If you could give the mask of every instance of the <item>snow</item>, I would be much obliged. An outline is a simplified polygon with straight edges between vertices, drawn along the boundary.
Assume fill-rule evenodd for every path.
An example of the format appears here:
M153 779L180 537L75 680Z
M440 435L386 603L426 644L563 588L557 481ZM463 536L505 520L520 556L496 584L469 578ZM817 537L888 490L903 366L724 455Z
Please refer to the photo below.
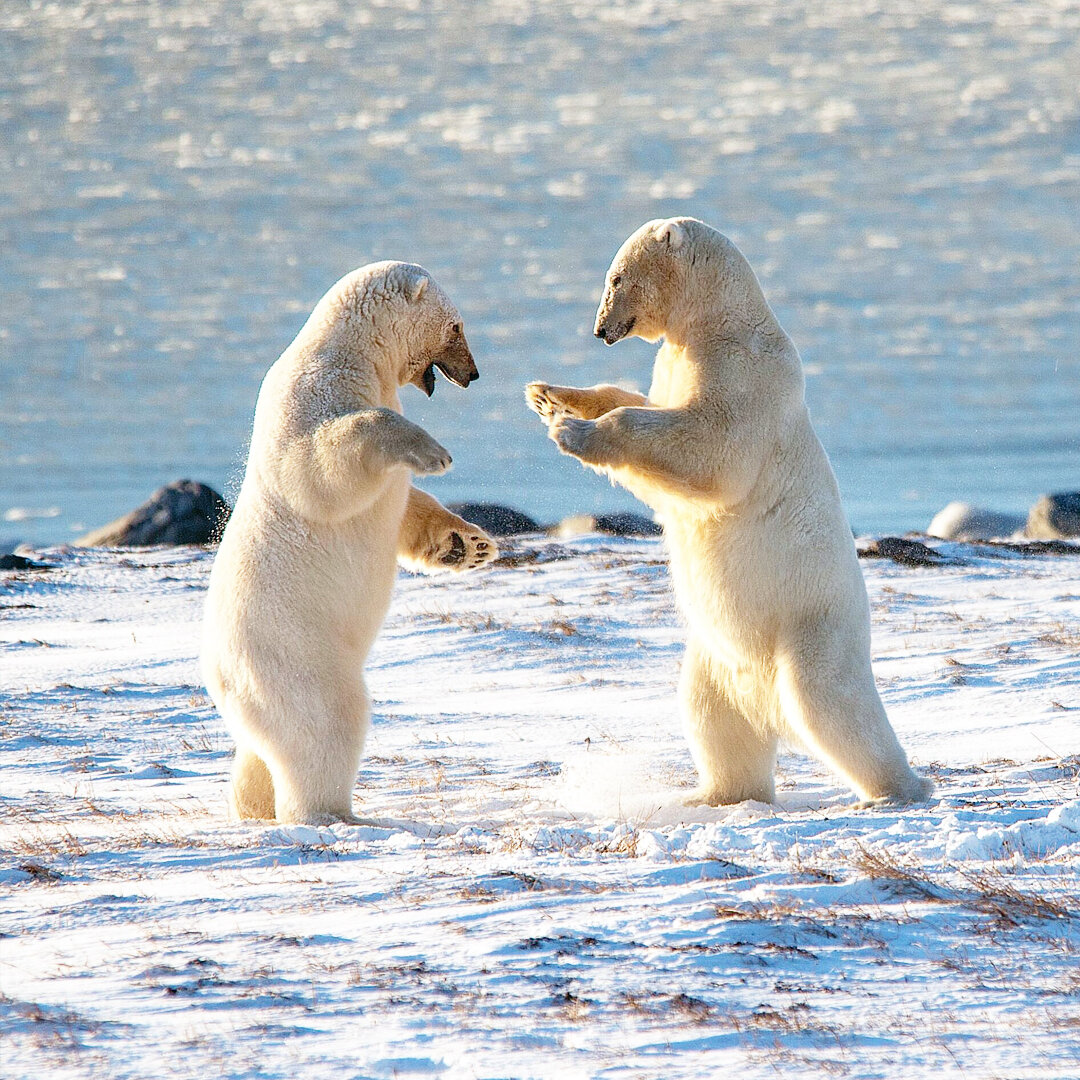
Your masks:
M377 825L320 827L228 822L223 810L231 745L199 682L195 651L210 554L192 549L133 551L42 549L33 554L54 569L0 574L0 754L0 1060L4 1077L407 1077L520 1078L776 1076L1074 1078L1080 1074L1080 668L1080 561L1073 554L933 542L946 560L928 568L864 561L873 614L875 671L893 723L916 765L937 780L936 799L916 808L864 807L814 760L793 751L780 757L778 804L689 809L680 802L694 781L673 694L683 640L660 543L595 537L519 540L490 572L459 578L403 577L367 673L376 717L358 779L355 809Z

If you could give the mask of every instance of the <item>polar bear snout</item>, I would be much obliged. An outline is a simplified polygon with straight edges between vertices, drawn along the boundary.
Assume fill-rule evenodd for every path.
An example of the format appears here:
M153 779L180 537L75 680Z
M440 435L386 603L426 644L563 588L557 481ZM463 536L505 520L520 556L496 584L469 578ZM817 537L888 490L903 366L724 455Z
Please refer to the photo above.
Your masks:
M598 309L594 326L594 335L610 346L626 337L634 328L636 321L635 303L627 288L618 288L622 280L617 274L608 284Z
M633 330L636 320L634 316L623 322L617 322L600 313L594 329L594 336L601 339L608 345L612 345L626 337Z
M473 382L479 379L479 373L470 350L462 335L450 342L438 356L432 358L432 366L436 367L452 382L461 387L467 387Z

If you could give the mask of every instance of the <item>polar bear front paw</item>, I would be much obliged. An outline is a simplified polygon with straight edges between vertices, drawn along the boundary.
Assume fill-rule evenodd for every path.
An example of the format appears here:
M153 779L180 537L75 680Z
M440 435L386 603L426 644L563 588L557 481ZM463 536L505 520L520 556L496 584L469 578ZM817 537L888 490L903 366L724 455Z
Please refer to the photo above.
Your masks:
M474 570L496 559L499 552L497 543L487 534L479 530L469 531L450 529L439 539L430 563L458 572Z
M562 414L568 411L565 403L558 396L555 387L542 382L532 382L525 387L525 394L528 405L543 419L549 423L556 414Z
M595 441L596 422L563 415L555 418L550 422L548 434L563 453L588 460Z
M437 442L425 433L425 441L420 440L405 449L402 454L402 463L406 464L415 475L438 475L444 473L450 468L452 461L450 453Z

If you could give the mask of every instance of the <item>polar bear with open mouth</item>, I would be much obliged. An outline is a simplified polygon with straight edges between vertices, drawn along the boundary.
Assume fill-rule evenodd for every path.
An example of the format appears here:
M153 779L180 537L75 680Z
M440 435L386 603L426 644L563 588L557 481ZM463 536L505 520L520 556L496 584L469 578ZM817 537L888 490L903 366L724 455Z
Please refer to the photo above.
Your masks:
M411 383L432 394L436 368L462 388L479 377L456 308L424 268L400 261L367 265L342 278L320 301L295 340L267 373L259 393L245 478L215 559L206 602L202 659L205 682L237 745L229 804L234 816L296 822L353 821L352 792L371 710L361 671L388 609L398 560L412 569L469 571L492 561L499 553L492 538L411 485L411 475L439 475L450 467L451 455L423 429L402 417L398 389Z

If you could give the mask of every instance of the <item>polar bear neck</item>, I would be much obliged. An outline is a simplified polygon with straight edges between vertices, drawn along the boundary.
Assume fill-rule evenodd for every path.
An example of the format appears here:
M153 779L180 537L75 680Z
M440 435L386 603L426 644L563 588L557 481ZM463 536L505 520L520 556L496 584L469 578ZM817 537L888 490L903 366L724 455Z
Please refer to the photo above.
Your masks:
M704 327L722 331L724 336L738 338L766 331L779 331L779 325L753 270L737 248L718 233L714 237L721 242L696 245L675 289L667 320L667 338L678 344L690 345L695 332Z
M398 390L420 345L416 340L417 329L399 294L392 289L378 288L359 292L353 288L344 288L326 296L316 308L294 343L306 353L316 352L332 360L332 366L349 385L358 401L400 409Z
M688 400L710 390L739 394L768 381L775 389L786 388L785 398L803 395L803 378L799 354L777 320L750 265L732 243L707 226L708 234L692 253L678 281L674 281L664 325L664 345L658 354L654 379L668 389L665 396Z

